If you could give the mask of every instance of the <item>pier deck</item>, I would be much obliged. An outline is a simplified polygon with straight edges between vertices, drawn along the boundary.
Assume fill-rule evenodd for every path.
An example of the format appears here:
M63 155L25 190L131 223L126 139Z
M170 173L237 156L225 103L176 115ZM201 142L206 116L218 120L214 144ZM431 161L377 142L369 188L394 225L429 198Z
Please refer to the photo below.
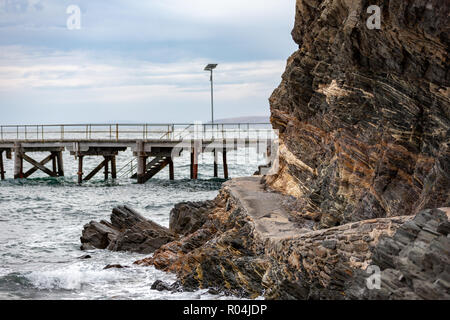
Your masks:
M191 179L198 179L198 160L199 154L209 152L214 154L214 177L218 177L218 154L222 153L224 172L224 178L228 178L227 152L244 148L255 147L256 152L263 153L269 158L272 153L272 148L277 137L269 124L260 124L239 123L235 124L99 124L77 125L34 125L0 126L0 179L5 179L4 161L3 154L10 160L14 153L14 179L28 178L39 169L52 177L64 176L64 171L62 153L66 150L78 160L78 182L87 181L91 179L103 169L105 178L117 179L118 172L136 179L140 183L144 183L169 165L169 179L174 179L174 169L173 159L180 156L184 152L189 152L191 156ZM88 156L95 156L103 158L97 167L84 177L83 168L83 159ZM116 155L130 148L133 153L133 159L123 168L117 171L116 162ZM29 153L46 152L50 154L40 161L33 159ZM24 161L32 165L31 169L24 173L23 165ZM49 162L53 163L51 169L44 166ZM122 172L125 167L128 171Z

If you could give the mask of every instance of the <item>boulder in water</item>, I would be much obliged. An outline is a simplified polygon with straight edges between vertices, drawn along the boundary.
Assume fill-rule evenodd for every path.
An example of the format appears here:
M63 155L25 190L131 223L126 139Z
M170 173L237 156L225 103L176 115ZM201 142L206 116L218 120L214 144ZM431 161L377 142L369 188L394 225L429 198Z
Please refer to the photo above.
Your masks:
M84 250L101 249L106 249L114 251L127 251L146 254L152 253L163 245L176 239L176 236L168 229L152 221L145 218L133 209L126 206L120 206L113 209L111 217L111 223L103 220L99 222L93 221L85 225L80 239L82 244L80 249Z

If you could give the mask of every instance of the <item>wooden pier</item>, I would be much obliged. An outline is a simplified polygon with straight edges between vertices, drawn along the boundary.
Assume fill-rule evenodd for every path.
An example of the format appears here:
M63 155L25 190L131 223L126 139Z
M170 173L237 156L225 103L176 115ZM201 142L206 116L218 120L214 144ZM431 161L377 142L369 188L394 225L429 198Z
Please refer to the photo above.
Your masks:
M89 181L103 170L105 180L118 178L118 174L136 179L138 183L144 183L168 166L169 180L175 180L174 158L179 157L184 152L190 152L190 179L198 179L198 156L203 153L213 153L213 176L218 177L219 154L222 154L222 163L225 180L229 178L227 158L227 152L256 145L257 152L270 156L276 138L269 124L242 124L235 124L129 124L43 125L0 126L0 177L3 181L6 176L4 162L8 159L14 159L14 179L26 179L37 171L41 171L51 177L64 177L63 151L67 151L78 160L78 182ZM133 157L127 165L118 170L116 162L117 154L131 148ZM84 161L85 157L99 157L99 164L89 172L84 172ZM43 160L36 160L32 153L49 153ZM32 168L24 172L24 162L29 163Z

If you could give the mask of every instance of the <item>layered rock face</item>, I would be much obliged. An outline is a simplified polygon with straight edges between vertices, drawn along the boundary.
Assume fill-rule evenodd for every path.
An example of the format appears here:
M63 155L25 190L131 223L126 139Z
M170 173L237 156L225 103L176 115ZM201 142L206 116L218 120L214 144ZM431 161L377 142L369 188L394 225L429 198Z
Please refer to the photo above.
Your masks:
M383 238L374 250L372 263L381 269L381 288L377 290L369 290L367 284L367 275L360 270L356 272L351 284L346 292L349 298L356 299L450 299L450 240L448 236L450 229L450 208L440 210L436 209L423 211L412 220L402 224L393 237Z
M448 55L450 27L449 2L437 0L394 1L334 0L297 0L296 21L292 34L300 49L289 58L282 82L270 98L273 127L280 130L280 170L278 174L267 178L268 185L275 190L292 195L298 199L295 210L299 216L320 222L320 228L332 227L359 220L415 214L424 209L450 206L450 95L449 87L450 81ZM381 9L381 30L370 30L366 25L369 5L379 5Z

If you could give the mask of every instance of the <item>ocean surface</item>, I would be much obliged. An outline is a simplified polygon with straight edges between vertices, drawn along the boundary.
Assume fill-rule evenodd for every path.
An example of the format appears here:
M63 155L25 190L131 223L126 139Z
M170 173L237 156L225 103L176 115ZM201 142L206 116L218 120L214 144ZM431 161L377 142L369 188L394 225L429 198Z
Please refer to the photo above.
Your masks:
M65 151L64 156L65 177L51 178L40 172L25 180L13 180L13 160L6 160L7 180L0 182L0 299L226 299L230 297L211 295L206 290L180 293L160 292L150 289L152 283L158 279L171 283L176 280L175 276L159 271L152 267L133 266L133 262L149 255L101 250L80 251L80 237L84 225L93 220L109 219L112 208L124 204L134 208L148 218L167 227L169 223L169 214L174 204L183 201L197 201L215 198L224 179L213 179L213 156L205 153L200 159L198 181L189 180L189 155L185 154L175 160L175 181L168 181L168 167L144 185L139 185L127 177L105 182L102 171L92 181L77 185L77 161ZM264 158L256 155L255 150L228 153L230 177L251 176L260 164L264 164ZM84 167L85 175L101 161L99 157L86 157ZM132 157L131 150L119 154L118 169L127 164ZM103 270L107 264L121 264L131 268ZM48 155L44 153L32 153L32 157L39 161ZM92 259L79 259L86 254L92 255ZM223 176L222 168L219 164L219 175ZM30 167L25 165L25 171Z

